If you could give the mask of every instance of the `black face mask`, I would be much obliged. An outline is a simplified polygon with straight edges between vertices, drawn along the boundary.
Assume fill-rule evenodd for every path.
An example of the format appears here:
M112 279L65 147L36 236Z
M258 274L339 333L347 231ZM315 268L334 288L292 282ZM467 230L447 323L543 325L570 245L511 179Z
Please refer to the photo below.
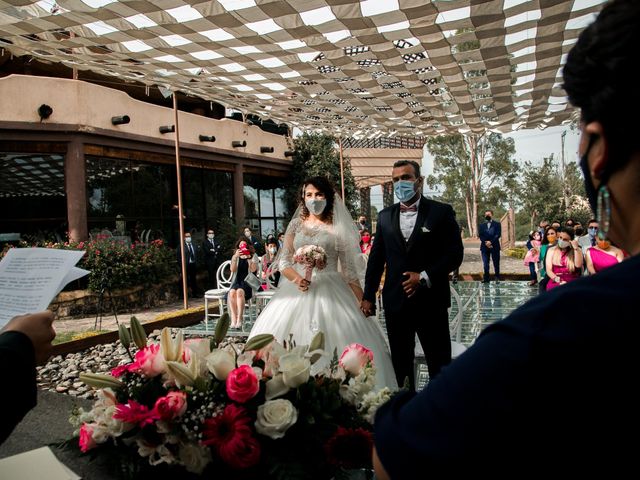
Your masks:
M485 218L488 222L492 220L492 216L488 215L486 216L485 217Z

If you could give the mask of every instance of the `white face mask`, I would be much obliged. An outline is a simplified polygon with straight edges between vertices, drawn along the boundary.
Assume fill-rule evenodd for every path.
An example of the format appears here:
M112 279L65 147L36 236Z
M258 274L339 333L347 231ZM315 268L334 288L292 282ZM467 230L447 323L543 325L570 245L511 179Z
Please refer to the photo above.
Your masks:
M214 234L207 234L207 236L209 239L213 239L214 238Z
M275 248L269 248L269 253L274 254L276 253L277 249Z
M191 243L192 240L191 237L185 237L185 242L187 243Z
M305 204L307 208L311 213L315 215L319 215L323 212L326 207L327 202L326 199L315 199L313 200L305 200Z
M557 244L557 246L561 249L569 248L570 242L567 241L562 239L558 239Z

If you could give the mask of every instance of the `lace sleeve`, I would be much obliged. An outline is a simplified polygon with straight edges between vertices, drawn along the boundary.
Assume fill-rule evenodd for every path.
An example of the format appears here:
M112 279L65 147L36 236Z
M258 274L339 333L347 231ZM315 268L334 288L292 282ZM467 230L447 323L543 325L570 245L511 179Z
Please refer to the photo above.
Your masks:
M360 239L360 234L354 223L352 218L340 198L336 195L336 200L334 204L333 226L336 237L336 249L338 254L339 268L341 273L347 282L351 284L358 282L361 287L364 280L365 268L364 258L359 245Z
M301 218L294 216L288 226L284 236L283 246L278 253L272 264L272 271L281 271L294 265L293 257L295 252L294 241L295 236L300 229L302 224Z
M352 244L351 239L337 236L336 241L336 247L338 255L339 265L339 270L346 282L350 284L357 283L362 287L364 279L365 265L363 256L358 245Z

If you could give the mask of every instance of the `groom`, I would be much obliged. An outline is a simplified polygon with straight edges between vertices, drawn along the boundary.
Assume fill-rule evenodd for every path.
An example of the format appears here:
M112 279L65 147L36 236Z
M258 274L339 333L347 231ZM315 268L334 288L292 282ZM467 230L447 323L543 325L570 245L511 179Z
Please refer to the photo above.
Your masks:
M451 349L448 319L448 308L450 304L450 294L448 274L460 266L463 258L463 247L454 211L450 205L430 200L420 194L423 181L419 166L415 161L401 160L394 164L392 174L395 195L401 202L382 210L378 216L375 239L368 261L361 309L366 316L374 315L375 311L375 297L386 264L386 273L382 296L393 366L400 387L408 377L411 389L415 389L414 370L414 353L416 332L424 351L431 380L451 359Z

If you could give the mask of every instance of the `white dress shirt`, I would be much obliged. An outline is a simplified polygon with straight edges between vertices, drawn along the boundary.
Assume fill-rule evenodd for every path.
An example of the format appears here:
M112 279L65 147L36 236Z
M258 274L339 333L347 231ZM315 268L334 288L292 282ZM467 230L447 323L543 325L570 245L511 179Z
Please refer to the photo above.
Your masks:
M417 210L419 208L420 196L418 199L415 203L409 205L403 204L407 207L411 207L415 205L417 211L404 212L400 212L400 216L399 221L401 231L406 243L408 241L414 229L418 213Z

